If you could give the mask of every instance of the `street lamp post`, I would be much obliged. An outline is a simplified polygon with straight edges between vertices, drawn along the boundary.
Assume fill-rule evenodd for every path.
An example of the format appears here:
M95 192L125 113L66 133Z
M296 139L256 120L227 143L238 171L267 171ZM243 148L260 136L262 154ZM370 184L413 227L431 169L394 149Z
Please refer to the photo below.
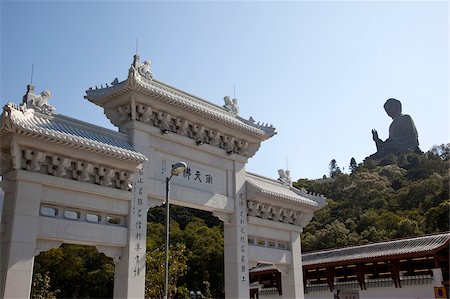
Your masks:
M169 259L169 224L170 226L169 203L170 180L173 176L177 176L183 172L187 168L187 164L184 162L178 162L172 165L171 173L170 177L166 177L166 229L165 234L166 232L165 253L165 268L164 279L165 277L164 286L164 299L168 299L168 281Z

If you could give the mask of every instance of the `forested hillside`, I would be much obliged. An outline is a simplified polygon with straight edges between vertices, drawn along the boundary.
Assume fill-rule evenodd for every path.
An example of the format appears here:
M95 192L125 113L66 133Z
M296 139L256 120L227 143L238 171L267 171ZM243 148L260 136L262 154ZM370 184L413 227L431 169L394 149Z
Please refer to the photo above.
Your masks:
M350 165L351 174L343 173L334 160L330 163L330 173L319 180L300 179L294 185L299 188L305 187L308 191L324 194L328 199L328 205L315 213L314 217L302 234L302 252L373 242L445 231L449 231L449 155L450 145L437 146L423 154L408 154L389 157L377 163L371 161L357 165L353 158ZM222 298L224 289L223 282L223 224L210 213L171 205L170 287L170 293L180 298L187 298L190 291L199 291L207 298ZM32 298L112 298L113 287L114 262L100 253L93 247L63 244L60 248L41 253L35 260L35 266ZM164 207L156 207L149 211L147 219L147 254L146 297L162 297L164 257L164 225L165 218Z
M414 236L445 231L449 231L449 208L450 204L449 193L449 145L434 146L429 152L422 154L410 153L397 156L390 156L380 161L368 161L357 165L353 158L349 164L350 174L342 173L335 160L330 161L330 171L329 175L317 180L300 179L294 185L299 188L305 187L308 191L324 194L328 199L328 205L316 213L309 225L304 230L302 236L302 248L304 252L371 242L377 242L397 238Z

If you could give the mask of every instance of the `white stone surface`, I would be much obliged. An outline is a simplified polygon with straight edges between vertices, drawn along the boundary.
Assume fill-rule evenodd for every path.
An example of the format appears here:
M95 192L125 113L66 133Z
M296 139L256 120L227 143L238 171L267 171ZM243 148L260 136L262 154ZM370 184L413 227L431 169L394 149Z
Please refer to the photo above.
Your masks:
M266 264L274 264L278 266L283 265L288 265L292 263L292 255L290 251L286 250L270 248L266 248L257 246L249 246L249 260L253 262L261 263Z

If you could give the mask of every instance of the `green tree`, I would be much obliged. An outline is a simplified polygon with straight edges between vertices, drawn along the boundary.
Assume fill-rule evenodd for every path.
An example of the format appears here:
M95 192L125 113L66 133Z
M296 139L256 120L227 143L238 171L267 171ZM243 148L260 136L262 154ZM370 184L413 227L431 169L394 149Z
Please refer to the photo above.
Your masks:
M429 209L425 214L424 224L427 232L432 233L445 231L449 231L450 208L450 199L448 199L436 206Z
M223 267L223 224L215 217L210 213L174 206L174 211L171 210L171 218L170 239L172 244L179 243L185 244L189 254L187 262L189 274L181 277L178 283L181 287L185 286L188 290L200 291L208 298L222 298L224 294ZM153 221L148 223L147 230L147 247L149 252L155 248L164 245L164 226L158 221L164 221L164 217L160 216L160 209L150 209L148 218Z
M188 262L190 275L185 280L190 289L199 290L206 296L210 295L214 298L222 298L224 295L224 286L223 267L224 251L223 230L220 226L208 227L204 221L198 218L192 220L186 227L183 234L185 245L191 250L192 255Z
M343 173L342 172L338 165L337 166L337 161L334 159L332 159L329 164L329 174L332 178L339 174Z
M164 298L164 278L165 256L165 251L164 247L157 247L152 250L148 250L146 256L146 267L145 290L145 296L153 298ZM168 289L168 294L169 298L173 298L177 294L182 295L186 295L186 286L178 286L178 282L187 272L187 261L190 255L185 244L177 243L174 245L169 245L169 261L168 280L169 284Z
M104 254L99 253L95 247L69 244L62 244L60 248L53 249L39 254L35 259L34 272L35 279L39 278L39 273L42 277L49 276L51 283L50 290L59 298L111 298L113 294L114 272L114 265L111 258L106 257Z
M32 286L31 293L31 298L34 299L57 299L56 295L60 292L60 290L56 290L52 291L51 289L49 273L47 272L45 273L35 273L33 276Z
M352 157L350 161L349 168L349 169L351 172L352 173L356 171L357 169L357 165L356 161L354 157Z

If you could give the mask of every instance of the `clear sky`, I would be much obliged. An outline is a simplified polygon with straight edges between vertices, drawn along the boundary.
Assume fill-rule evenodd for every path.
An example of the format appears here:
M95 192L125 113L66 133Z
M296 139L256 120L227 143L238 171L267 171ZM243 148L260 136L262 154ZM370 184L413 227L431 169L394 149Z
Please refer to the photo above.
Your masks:
M50 102L59 113L113 129L100 108L83 99L86 89L93 86L125 79L138 43L138 52L142 60L152 60L152 71L157 79L222 106L224 96L233 94L235 85L241 116L273 124L279 134L264 142L247 166L246 170L277 179L277 169L286 167L286 158L294 180L301 178L319 178L328 173L328 164L334 157L340 167L347 169L352 156L359 162L375 151L370 130L377 129L381 139L387 138L390 119L382 108L387 98L394 97L402 101L404 113L412 115L418 130L421 150L428 151L434 144L449 143L449 1L399 1L264 2L246 1L237 2L197 1L164 2L146 1L135 2L105 1L1 1L1 102L20 102L30 80L31 66L34 62L33 82L38 93L47 88L54 94Z

